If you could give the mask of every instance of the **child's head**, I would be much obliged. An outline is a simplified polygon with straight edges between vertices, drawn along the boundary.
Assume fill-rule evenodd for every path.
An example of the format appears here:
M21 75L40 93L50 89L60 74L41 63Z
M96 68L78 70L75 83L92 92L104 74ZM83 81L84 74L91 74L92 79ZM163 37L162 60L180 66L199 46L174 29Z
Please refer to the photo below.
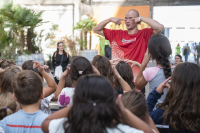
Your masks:
M122 101L124 105L124 107L128 109L134 114L141 119L147 122L146 119L147 121L146 115L148 112L146 101L144 95L140 92L138 92L134 90L132 91L127 92L122 95Z
M0 68L2 69L5 69L12 66L16 65L15 61L11 59L7 59L3 60L0 64Z
M39 75L32 71L28 70L25 70L20 72L16 75L15 75L12 81L12 84L13 92L18 102L23 105L28 105L36 103L42 98L43 90L43 86L41 78L40 79Z
M163 68L166 79L167 78L171 76L171 68L169 59L168 59L171 53L171 48L170 43L168 39L168 38L163 35L155 35L151 37L148 44L148 50L152 57L152 58L156 60L158 64L161 64Z
M67 117L68 117L68 122L67 120L64 124L65 130L65 132L85 132L90 131L95 133L96 132L101 133L99 132L104 132L107 126L107 128L114 128L120 122L119 109L119 108L116 103L116 98L115 91L113 88L111 83L105 77L97 75L88 75L86 76L82 76L78 81L76 85L76 87L73 99L73 104L71 109ZM69 124L69 126L65 126L65 125Z
M130 65L123 61L120 61L116 66L116 68L121 77L129 84L132 89L134 89L135 86L133 82L134 76L133 77L132 67L131 69ZM120 84L121 83L117 82L116 87L118 89L122 89Z
M25 70L32 70L33 68L33 63L34 65L33 60L27 60L29 61L25 61L22 65L22 69Z
M163 103L158 106L165 109L164 115L164 123L168 122L167 121L168 115L170 115L170 125L174 130L179 129L187 129L187 130L196 132L195 129L199 128L200 112L200 105L199 107L200 99L200 67L197 65L193 63L185 62L186 63L181 63L175 67L175 68L172 75L170 88Z
M0 105L0 120L1 120L5 117L16 112L17 105L13 97L12 93L6 92L8 93L1 93L0 96L0 102L1 100Z
M39 72L37 67L31 70L34 71L36 73L43 79L43 75Z
M32 61L34 60L27 60L29 61L25 61L22 66L22 69L25 70L31 70L38 74L43 80L43 75L39 72L37 67L33 69L34 62Z
M184 62L182 60L182 56L178 54L175 56L175 64L179 64L180 62Z
M70 77L67 77L65 81L65 87L72 87L72 82Z
M16 66L12 66L7 68L2 72L0 74L0 92L4 93L7 92L13 92L13 90L11 86L11 82L13 77L22 70L18 69L20 68Z
M97 69L100 73L101 75L107 77L110 81L113 85L114 84L115 78L115 76L110 62L105 56L97 55L92 59L94 60L90 63L96 68L97 68Z
M91 74L93 73L93 69L91 64L90 64L89 60L84 57L80 56L78 57L77 57L74 59L73 60L70 66L70 75L72 82L72 83L77 81L82 75Z

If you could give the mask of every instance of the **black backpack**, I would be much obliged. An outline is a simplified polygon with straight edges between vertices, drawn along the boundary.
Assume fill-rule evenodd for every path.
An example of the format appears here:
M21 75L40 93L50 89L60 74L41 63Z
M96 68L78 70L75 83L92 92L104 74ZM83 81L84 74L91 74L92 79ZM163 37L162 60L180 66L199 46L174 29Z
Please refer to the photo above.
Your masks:
M182 54L186 55L187 54L187 50L188 49L184 48L184 53Z

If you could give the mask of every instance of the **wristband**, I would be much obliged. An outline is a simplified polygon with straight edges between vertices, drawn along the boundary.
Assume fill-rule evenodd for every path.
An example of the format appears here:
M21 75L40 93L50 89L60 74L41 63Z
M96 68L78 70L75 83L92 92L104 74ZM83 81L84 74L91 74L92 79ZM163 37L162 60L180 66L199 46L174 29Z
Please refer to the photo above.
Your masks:
M139 18L139 22L141 22L141 15Z

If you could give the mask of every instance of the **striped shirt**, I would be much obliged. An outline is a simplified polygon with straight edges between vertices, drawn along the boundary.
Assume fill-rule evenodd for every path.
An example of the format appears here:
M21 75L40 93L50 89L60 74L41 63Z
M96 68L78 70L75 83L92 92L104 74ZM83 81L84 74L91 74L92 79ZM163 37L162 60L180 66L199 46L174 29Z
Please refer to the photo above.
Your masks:
M19 110L19 111L13 114L6 117L2 120L0 122L0 133L43 133L43 131L41 129L41 125L44 120L45 120L48 115L44 113L40 110L34 113L27 113L22 110Z

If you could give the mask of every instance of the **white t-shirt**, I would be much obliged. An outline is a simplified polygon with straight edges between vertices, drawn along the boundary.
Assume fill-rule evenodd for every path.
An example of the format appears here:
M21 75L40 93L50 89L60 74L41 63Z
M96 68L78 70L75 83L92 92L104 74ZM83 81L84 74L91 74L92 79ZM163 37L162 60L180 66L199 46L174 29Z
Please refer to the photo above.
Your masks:
M118 123L117 128L106 128L107 132L110 133L121 133L122 130L124 133L144 133L143 131L133 128L127 125L119 124ZM49 127L49 133L63 133L65 132L63 128L63 123L68 119L66 118L61 118L59 119L55 119L50 122Z
M67 106L72 105L73 101L73 97L75 88L69 87L65 87L67 88L63 88L60 94L57 102L59 107L63 107Z

